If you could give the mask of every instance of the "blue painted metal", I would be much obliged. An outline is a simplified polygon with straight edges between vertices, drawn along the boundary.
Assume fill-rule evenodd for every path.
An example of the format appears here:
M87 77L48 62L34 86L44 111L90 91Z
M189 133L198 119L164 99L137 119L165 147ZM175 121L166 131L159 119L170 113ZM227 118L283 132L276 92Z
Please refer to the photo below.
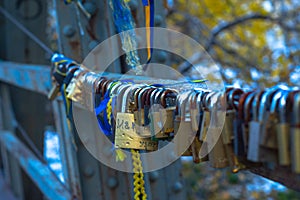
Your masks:
M51 88L51 70L49 66L22 64L17 63L0 61L0 80L7 83L26 89L47 95Z
M50 170L48 166L40 161L18 138L11 133L6 131L0 131L0 143L10 152L12 156L14 156L20 165L23 169L33 181L46 197L51 200L67 200L72 199L72 195L68 192L63 184L56 178L54 173Z

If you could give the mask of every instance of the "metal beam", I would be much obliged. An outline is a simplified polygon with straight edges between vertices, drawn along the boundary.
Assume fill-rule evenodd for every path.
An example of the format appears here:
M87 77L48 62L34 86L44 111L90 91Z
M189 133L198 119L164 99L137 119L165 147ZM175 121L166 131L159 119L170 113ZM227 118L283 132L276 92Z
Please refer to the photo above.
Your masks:
M50 67L41 65L21 64L17 63L0 61L0 80L2 81L13 85L19 87L39 93L47 95L51 88L51 71Z
M61 182L59 182L54 173L50 170L48 166L40 161L18 138L11 133L6 131L0 131L0 142L18 161L20 165L23 169L29 176L46 197L51 200L65 200L72 199L72 197Z

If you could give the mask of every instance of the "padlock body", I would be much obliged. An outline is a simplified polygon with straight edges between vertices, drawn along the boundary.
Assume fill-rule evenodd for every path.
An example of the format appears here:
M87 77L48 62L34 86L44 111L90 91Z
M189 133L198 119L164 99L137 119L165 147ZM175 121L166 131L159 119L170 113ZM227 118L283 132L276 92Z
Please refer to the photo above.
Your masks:
M164 133L163 128L163 122L161 120L161 113L157 111L150 113L150 133L152 137L159 139L163 138L167 138L169 137L168 135Z
M225 150L225 147L222 141L221 132L222 131L222 127L211 127L208 129L207 136L207 140L209 155L209 161L211 166L215 168L223 168L228 166L229 164Z
M290 149L289 151L290 145L290 125L287 123L280 123L276 125L276 132L278 144L278 151L279 165L287 166L290 165L291 162L290 157Z
M291 152L292 170L296 173L300 173L300 149L299 151L300 145L300 128L298 127L291 127L291 146Z
M151 138L147 138L139 136L136 131L136 127L133 113L117 113L116 119L115 138L115 147L117 148L136 149L153 151L158 149L158 144L156 141L152 141Z
M189 121L181 121L179 125L177 133L176 133L174 141L175 145L175 149L176 155L188 156L192 156L192 152L189 149L197 133L192 130L191 122Z
M249 124L249 141L248 146L247 159L254 162L259 162L259 149L260 135L261 125L259 122L255 121L251 121Z
M167 135L174 132L174 123L175 109L177 108L173 107L168 107L170 108L161 109L160 112L160 120L162 121L163 125L163 129L164 134L168 134Z

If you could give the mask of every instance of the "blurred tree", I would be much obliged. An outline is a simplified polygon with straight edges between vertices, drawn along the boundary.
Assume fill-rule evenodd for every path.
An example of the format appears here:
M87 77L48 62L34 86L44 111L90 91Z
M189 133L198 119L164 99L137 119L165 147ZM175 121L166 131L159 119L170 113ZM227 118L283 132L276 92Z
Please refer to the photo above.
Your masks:
M241 86L247 85L268 87L280 82L285 82L292 85L299 85L300 81L300 43L299 39L300 27L300 1L296 0L251 0L253 1L238 0L212 1L208 0L175 0L170 5L167 20L169 27L176 29L190 36L200 43L212 57L216 63L221 66L221 72L225 82L232 85L237 79L241 82ZM183 73L188 74L191 68L190 64L186 63L181 63L178 68ZM194 54L194 60L200 62L198 58Z

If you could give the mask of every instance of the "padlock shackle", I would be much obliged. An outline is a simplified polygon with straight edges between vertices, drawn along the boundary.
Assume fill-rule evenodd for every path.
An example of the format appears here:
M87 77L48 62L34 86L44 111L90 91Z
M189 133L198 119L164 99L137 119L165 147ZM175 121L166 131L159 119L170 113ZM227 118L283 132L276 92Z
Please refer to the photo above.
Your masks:
M176 94L178 93L174 90L170 89L166 89L162 94L160 98L160 101L161 105L165 108L167 107L166 103L166 99L168 94L173 94L171 93Z
M102 85L101 90L102 94L100 95L104 96L107 90L108 85L113 81L109 80L105 80Z
M228 93L226 92L227 109L233 110L232 109L238 110L238 103L240 98L244 93L243 89L235 88L231 90Z
M300 128L300 91L299 91L294 95L293 110L294 118L295 122L295 126Z
M143 97L144 96L146 91L148 91L148 89L149 89L153 86L147 86L149 87L144 87L143 89L139 91L137 99L138 107L138 111L139 111L144 108L144 104L145 104Z
M255 91L250 91L252 92L247 92L243 94L239 100L238 107L238 115L239 119L244 120L244 106L245 102L250 94L254 92Z
M281 123L286 123L287 121L287 101L290 94L291 93L287 92L283 94L279 100L278 105L279 115L279 119Z
M179 94L177 97L176 107L177 109L177 114L181 117L179 118L183 119L183 116L185 104L184 103L186 98L184 97L186 97L186 93L192 92L190 91L184 91L184 92Z
M270 113L276 113L276 111L277 111L279 107L279 103L282 96L286 93L287 93L287 91L279 90L277 91L276 91L271 101L270 109Z
M287 91L290 89L286 86L282 85L278 85L273 87L268 90L266 90L261 99L261 101L259 106L258 117L260 122L263 122L265 119L267 110L271 103L274 95L279 91Z
M117 104L116 102L117 112L118 112L122 110L122 102L124 93L126 90L127 89L132 86L131 84L128 84L124 85L120 85L122 86L118 87L117 92L115 95L117 96Z
M153 106L155 103L155 99L156 93L160 92L162 89L163 88L155 88L155 90L151 92L150 101L150 106Z
M102 85L105 80L108 80L104 77L100 77L96 82L95 80L95 86L94 84L95 92L96 94L100 94Z
M122 113L126 113L129 99L131 95L130 95L132 91L133 93L134 89L138 88L142 85L138 84L136 85L131 85L130 87L126 88L123 94L124 95L119 95L122 96L122 104L121 111Z
M197 96L199 95L198 91L194 90L192 94L190 96L190 101L189 99L190 103L190 109L197 109L199 112L199 109L197 105L197 101L195 100L197 100Z
M180 102L181 106L181 111L180 115L182 120L190 119L189 118L189 112L187 112L190 106L190 104L188 104L190 96L193 92L194 91L188 91L183 94L185 95L182 95L181 104Z
M120 82L117 82L115 85L111 85L109 89L110 91L110 96L116 95L115 92L119 90L117 89L122 86L123 86L125 85Z
M206 93L203 98L203 108L209 111L210 109L210 98L217 92L208 92L210 93Z
M208 102L208 106L210 111L212 111L213 108L217 107L217 103L219 99L223 96L223 92L220 92L216 91L218 92L213 92L213 94L209 97Z
M244 118L244 122L247 123L251 120L251 112L250 112L252 108L253 104L253 102L255 98L258 93L257 91L254 91L249 94L244 102L243 108L244 112L243 110Z
M147 91L145 94L144 101L145 99L145 106L148 105L146 106L150 106L150 99L153 91L156 91L154 90L158 88L155 87L153 87L148 90Z
M160 90L159 90L155 93L154 100L154 104L160 104L161 95L163 94L166 89L164 88L160 88Z
M258 116L259 118L259 107L262 102L260 101L262 96L263 96L264 93L265 95L265 91L262 91L258 92L255 96L253 101L252 102L252 117L254 121L258 121L259 120Z

